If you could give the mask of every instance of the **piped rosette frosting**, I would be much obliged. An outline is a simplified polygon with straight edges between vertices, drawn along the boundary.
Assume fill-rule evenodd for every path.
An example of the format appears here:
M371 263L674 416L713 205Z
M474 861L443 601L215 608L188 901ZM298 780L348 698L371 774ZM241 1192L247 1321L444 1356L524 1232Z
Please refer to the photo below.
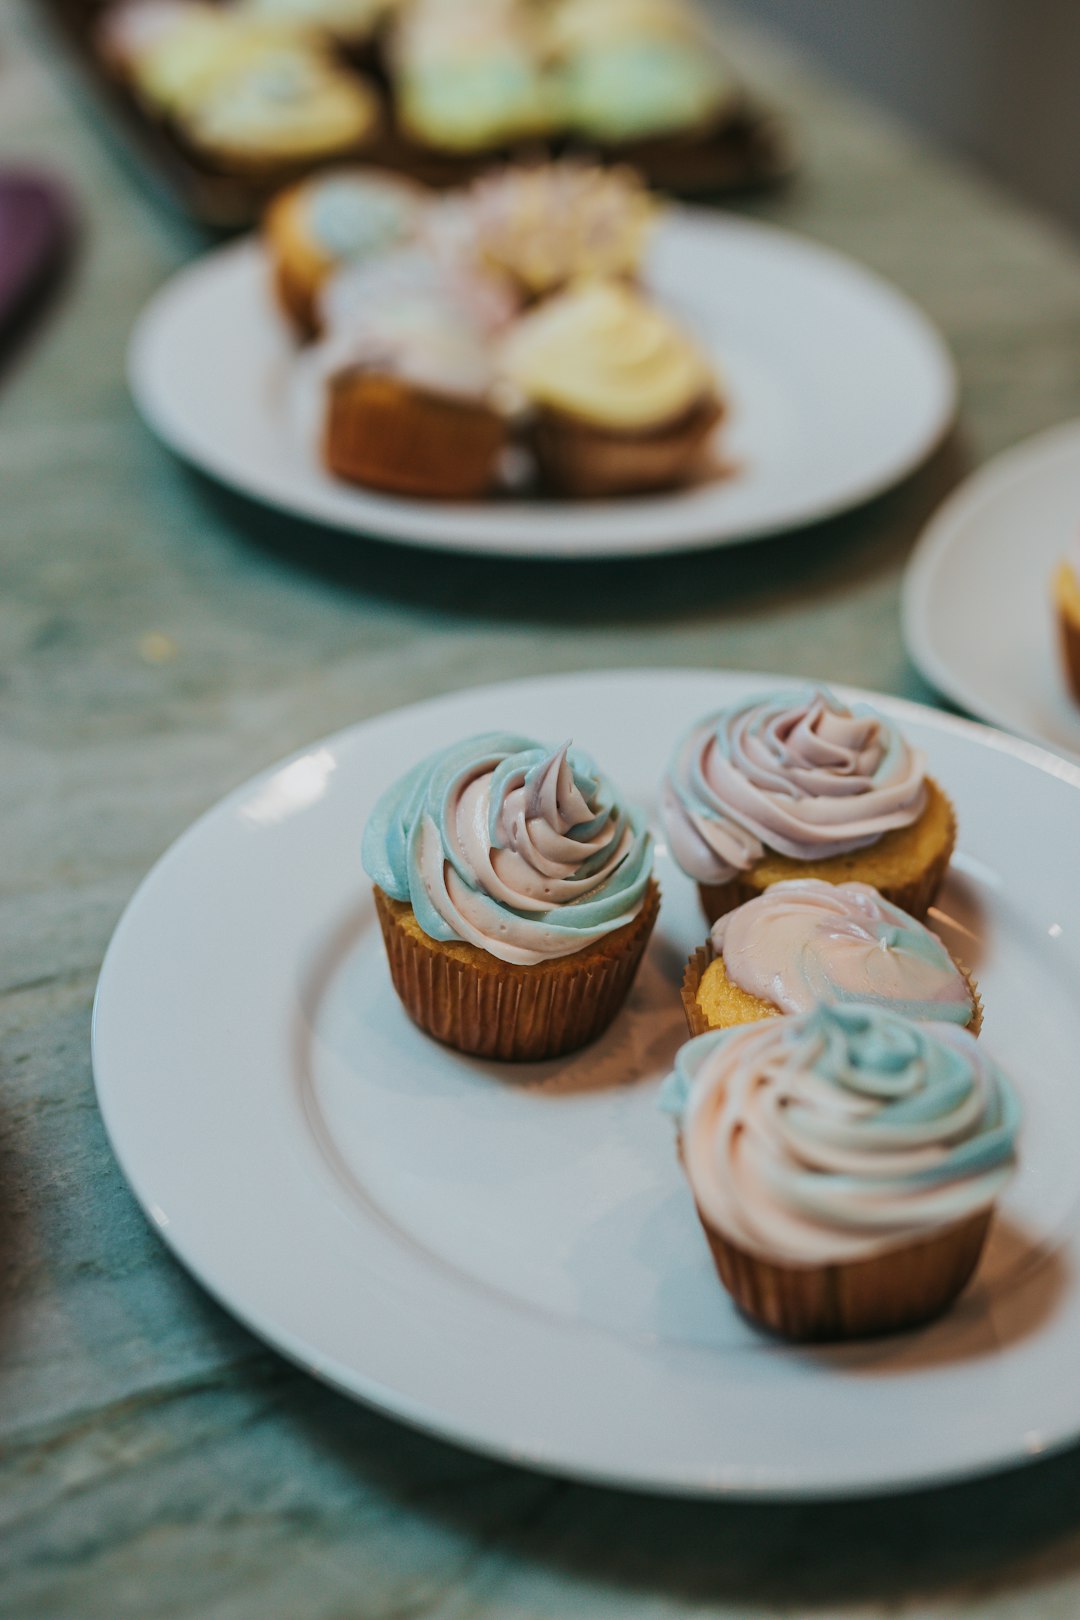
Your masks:
M937 935L867 885L856 882L834 885L810 878L777 883L758 896L715 921L710 940L731 982L784 1013L807 1013L817 1002L871 1003L918 1020L940 1020L968 1026L974 1019L976 1008L970 985Z
M728 706L695 725L678 745L662 787L661 812L673 856L684 871L702 884L720 884L753 867L769 849L799 860L820 860L871 846L888 831L913 825L927 804L924 756L907 742L886 718L866 704L845 705L823 686L778 693Z
M531 965L579 952L635 919L642 908L652 869L652 844L640 813L620 802L611 783L585 754L567 744L553 751L517 734L495 732L474 737L439 752L410 771L381 797L365 829L362 861L370 877L390 898L410 903L419 926L435 941L465 941L510 964Z
M820 1005L811 1012L702 1035L682 1048L662 1102L678 1121L683 1162L696 1203L706 1224L743 1251L779 1264L826 1265L867 1258L935 1235L991 1208L1013 1174L1020 1109L1010 1085L973 1036L952 1024L918 1024L879 1007Z
M501 379L492 338L512 315L514 304L497 284L439 263L420 248L402 248L335 273L319 297L321 325L325 335L300 357L293 378L293 415L300 433L312 443L321 437L327 385L336 377L357 367L392 377L450 399L482 403L507 415L516 403Z

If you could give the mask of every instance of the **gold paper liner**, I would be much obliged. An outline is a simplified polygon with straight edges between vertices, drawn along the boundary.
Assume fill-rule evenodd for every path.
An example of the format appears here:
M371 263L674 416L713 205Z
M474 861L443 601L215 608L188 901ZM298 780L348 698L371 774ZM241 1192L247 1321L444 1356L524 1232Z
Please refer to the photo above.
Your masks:
M652 879L637 918L579 953L531 966L513 966L473 946L445 945L421 933L410 905L390 899L376 885L374 895L394 986L408 1014L426 1033L466 1054L507 1061L535 1061L568 1053L596 1039L614 1019L632 984L659 911L660 889Z
M706 942L691 955L686 965L681 986L681 998L691 1037L706 1033L712 1029L741 1027L737 1024L719 1025L710 1024L698 1000L698 992L705 973L716 954L710 942ZM976 981L953 957L954 965L963 978L973 1001L973 1015L966 1027L973 1036L978 1036L982 1028L983 1010L980 993ZM779 1009L771 1008L762 1015L779 1014Z
M640 431L607 429L566 413L550 409L540 409L532 428L532 447L545 480L564 495L580 498L598 497L661 489L679 483L691 473L710 432L725 412L721 402L712 394L697 403L675 421L655 429Z
M715 885L697 884L703 910L710 925L723 915L759 895L774 882L802 878L820 878L835 883L857 881L870 882L884 898L919 920L923 920L943 881L955 846L957 825L954 807L936 782L928 778L928 785L947 810L948 830L945 840L921 866L902 881L879 881L860 875L859 856L871 857L879 847L874 845L846 856L806 862L786 861L783 875L763 881L755 874L770 861L775 865L777 857L768 851L764 862L723 884Z
M983 1211L944 1231L874 1257L825 1266L784 1265L751 1255L712 1228L699 1208L698 1213L721 1281L741 1310L760 1325L791 1341L810 1342L849 1340L893 1332L925 1323L943 1312L957 1298L976 1268L992 1218L992 1210Z
M390 376L358 367L347 369L330 380L324 444L325 461L330 471L345 479L379 489L432 498L466 498L484 495L495 481L498 457L508 435L504 419L486 404L437 395Z
M1080 585L1068 563L1062 562L1054 575L1053 593L1061 657L1068 686L1074 701L1080 703Z

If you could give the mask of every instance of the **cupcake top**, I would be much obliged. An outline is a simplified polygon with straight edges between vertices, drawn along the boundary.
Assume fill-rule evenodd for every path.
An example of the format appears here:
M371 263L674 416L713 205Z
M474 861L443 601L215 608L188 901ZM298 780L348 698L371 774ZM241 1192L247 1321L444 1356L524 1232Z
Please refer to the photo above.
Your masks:
M798 860L824 859L873 845L886 831L914 824L927 804L923 754L910 747L889 720L864 703L847 706L822 686L778 693L733 704L697 723L679 743L662 787L661 811L672 854L682 869L702 884L719 884L754 866L768 849Z
M659 136L709 123L732 106L740 94L737 80L701 15L689 7L658 0L570 0L555 12L551 28L551 46L560 63L559 83L568 122L598 139L616 142Z
M377 171L344 169L303 182L293 196L309 236L326 259L341 264L360 262L399 246L416 235L426 210L422 191L413 185Z
M1010 1085L970 1033L951 1024L918 1024L880 1007L820 1005L810 1012L697 1036L681 1049L661 1101L678 1120L683 1161L698 1208L709 1225L744 1251L775 1262L820 1265L863 1259L931 1236L990 1208L1013 1174L1020 1108Z
M466 7L443 0L416 0L403 11L392 45L397 111L402 124L415 139L451 149L475 150L498 145L549 129L554 115L549 78L541 66L535 8L516 0L475 0Z
M304 158L341 150L369 137L378 121L378 99L362 80L341 70L321 56L302 47L284 46L220 75L183 114L184 129L193 141L209 150L255 158Z
M371 878L390 898L411 903L419 926L434 940L469 942L508 964L531 965L576 953L632 921L642 908L652 869L651 842L639 811L625 805L588 756L567 744L553 750L517 734L494 732L446 748L416 766L381 796L363 833L363 865Z
M479 179L459 202L449 204L465 246L481 263L512 277L533 297L549 292L579 277L631 277L639 266L656 210L648 191L634 171L627 168L604 169L597 165L568 159L558 162L506 169Z
M820 1001L873 1003L914 1019L946 1021L966 1026L974 1019L975 1005L969 985L939 938L922 924L884 898L871 886L856 882L833 885L813 878L776 883L760 895L716 920L710 937L729 978L740 988L786 1013L806 1013Z
M308 353L304 379L324 380L355 365L377 369L451 397L479 400L504 394L491 337L508 320L514 306L503 290L485 279L442 264L421 250L400 250L334 276L319 303L327 336Z
M715 374L689 337L665 313L622 282L601 280L579 283L522 317L504 344L502 360L506 374L528 400L602 426L633 431L675 420L717 389Z
M133 70L170 35L194 23L197 29L222 31L223 18L208 0L121 0L103 13L97 35L98 41L106 56L115 64L127 70Z
M248 17L196 0L166 9L153 0L137 0L126 10L128 37L133 43L127 63L141 97L163 111L182 117L221 82L315 49L314 37L290 26Z

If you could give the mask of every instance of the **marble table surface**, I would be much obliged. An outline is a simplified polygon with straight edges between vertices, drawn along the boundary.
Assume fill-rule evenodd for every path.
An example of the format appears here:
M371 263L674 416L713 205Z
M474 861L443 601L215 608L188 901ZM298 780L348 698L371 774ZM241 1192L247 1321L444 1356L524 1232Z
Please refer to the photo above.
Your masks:
M1080 1452L967 1486L885 1500L814 1506L682 1505L538 1477L441 1445L328 1393L242 1331L191 1282L148 1228L114 1165L95 1106L88 1051L92 990L110 931L144 871L195 815L255 769L319 734L409 700L492 678L590 666L725 665L800 672L928 698L902 650L897 613L900 572L920 525L967 465L1080 410L1080 257L1070 240L763 41L738 35L743 58L796 122L804 163L799 181L750 209L862 257L919 299L948 335L964 379L961 429L907 485L842 520L762 546L660 564L545 566L433 557L296 529L227 497L174 463L137 422L123 383L124 342L135 311L199 241L148 194L104 134L80 85L22 0L0 5L0 160L46 163L69 179L84 218L82 248L57 309L12 358L0 380L0 1147L0 1613L63 1620L279 1620L472 1620L629 1620L647 1616L1058 1617L1080 1613Z

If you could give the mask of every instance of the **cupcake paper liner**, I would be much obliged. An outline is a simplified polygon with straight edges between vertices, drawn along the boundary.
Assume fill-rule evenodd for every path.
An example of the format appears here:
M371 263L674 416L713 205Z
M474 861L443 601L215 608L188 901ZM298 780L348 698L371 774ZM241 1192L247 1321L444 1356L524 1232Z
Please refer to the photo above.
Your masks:
M978 1263L992 1218L992 1210L985 1210L941 1232L869 1258L822 1266L785 1265L751 1255L711 1227L698 1210L720 1279L740 1309L755 1322L785 1339L802 1342L842 1341L893 1332L924 1323L941 1314L960 1294Z
M591 1042L605 1030L620 1008L632 984L659 911L659 887L651 881L641 912L631 923L575 955L530 967L513 966L477 951L477 960L464 961L442 944L402 925L400 909L376 887L375 900L395 990L414 1023L440 1041L466 1054L507 1061L535 1061L565 1054Z
M722 404L710 395L667 426L643 432L607 430L560 411L540 410L532 427L532 443L543 477L561 493L574 497L596 497L666 488L681 481L691 473L709 433L724 414Z
M330 379L323 454L330 471L347 480L394 492L437 498L464 498L486 494L496 479L498 457L508 435L504 419L485 403L454 399L413 386L395 377L356 367Z

